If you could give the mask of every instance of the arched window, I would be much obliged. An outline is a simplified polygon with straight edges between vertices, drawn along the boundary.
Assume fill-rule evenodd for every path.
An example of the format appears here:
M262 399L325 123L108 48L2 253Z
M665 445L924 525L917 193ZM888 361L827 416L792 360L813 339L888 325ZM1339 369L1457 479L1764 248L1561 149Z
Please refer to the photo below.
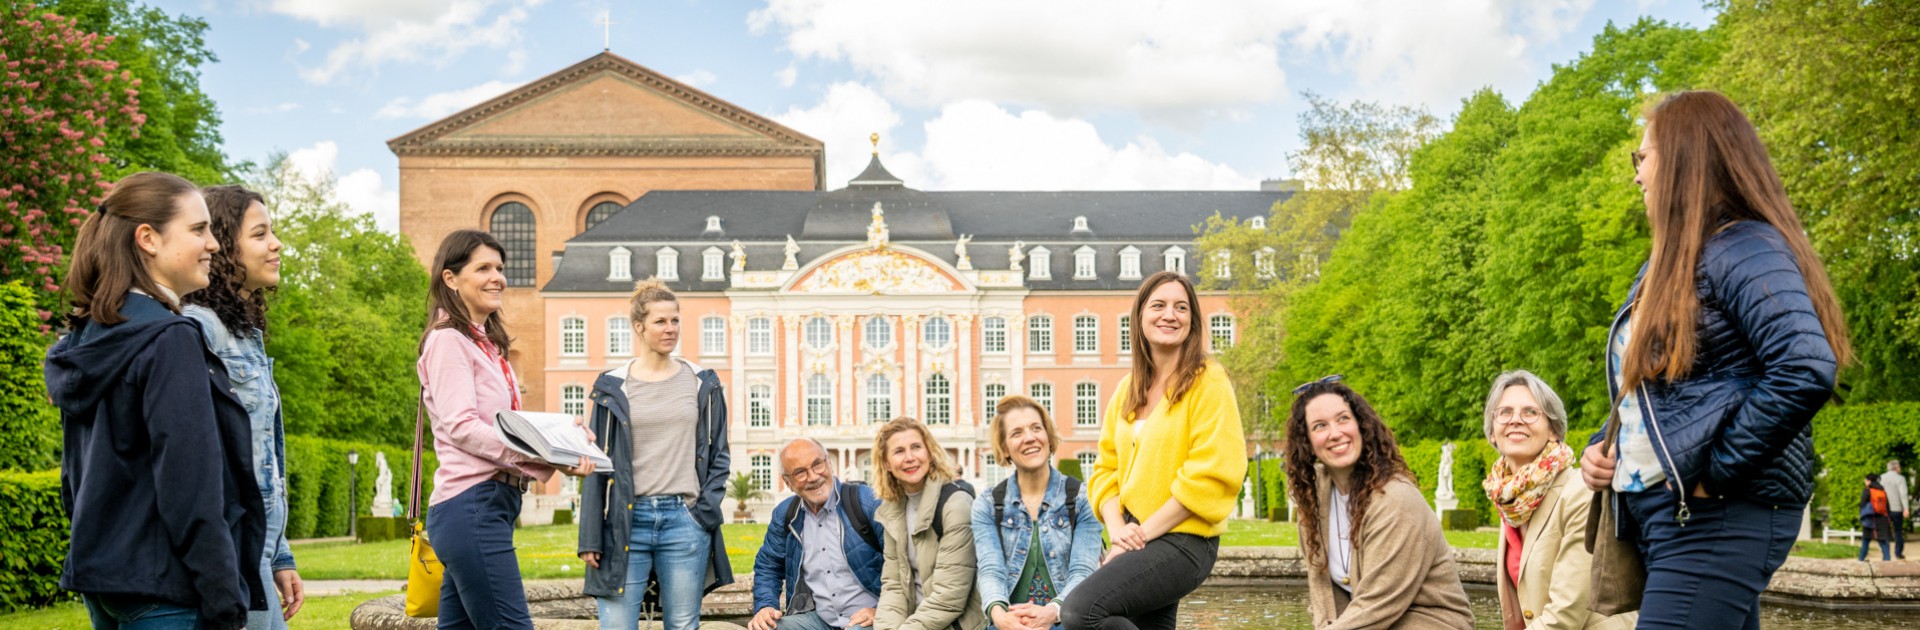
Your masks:
M823 350L832 344L834 336L833 325L826 317L817 316L808 320L805 326L806 342L809 347L816 350Z
M623 208L621 204L611 201L604 201L593 206L586 215L584 229L591 230L598 224L615 214Z
M886 316L876 315L867 318L864 326L865 344L868 348L876 349L890 347L893 340L893 328L891 322Z
M561 412L578 417L584 417L587 411L586 400L586 390L584 386L573 384L562 387L562 395Z
M885 423L893 418L892 404L892 389L890 380L882 374L872 374L866 381L865 391L866 403L866 421L874 424Z
M944 348L951 342L952 334L951 330L952 326L948 319L936 316L928 319L923 326L923 343L930 348Z
M938 374L929 375L925 385L923 411L925 423L929 425L947 425L952 424L952 391L950 382L944 375Z
M812 426L827 426L833 424L833 407L832 384L828 377L822 374L814 374L807 382L805 394L806 424Z
M535 256L536 240L536 229L534 215L526 205L518 202L506 202L497 207L491 215L489 226L489 233L501 243L505 250L505 263L503 271L509 287L534 286L536 278Z

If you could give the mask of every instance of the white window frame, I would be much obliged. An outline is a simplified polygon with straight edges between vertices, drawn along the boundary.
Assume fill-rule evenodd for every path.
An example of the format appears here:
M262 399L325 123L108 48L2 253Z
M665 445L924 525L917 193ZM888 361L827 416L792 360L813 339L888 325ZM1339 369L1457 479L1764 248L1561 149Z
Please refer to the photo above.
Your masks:
M1227 250L1216 251L1214 256L1215 262L1214 274L1217 279L1231 279L1231 252Z
M1132 316L1127 314L1119 315L1119 321L1118 352L1124 355L1129 355L1132 351L1132 340L1131 336L1132 324Z
M773 354L773 337L772 320L767 317L755 317L747 319L747 354L754 356L766 356Z
M982 318L981 336L981 354L1008 354L1008 325L1007 318L999 316L990 316Z
M1076 216L1073 221L1073 231L1090 231L1087 218L1084 216Z
M1270 247L1264 247L1253 252L1253 261L1257 277L1261 279L1272 279L1275 275L1273 261L1275 250Z
M1170 246L1163 253L1164 270L1186 275L1186 253L1184 249L1178 246Z
M982 387L983 416L989 420L996 414L999 401L1007 396L1007 385L1000 383L987 383Z
M665 281L675 281L679 279L677 272L678 251L670 247L664 247L656 250L656 263L655 276L659 279Z
M632 281L631 250L624 247L616 247L609 251L609 274L607 280L612 281Z
M808 347L817 350L824 350L832 346L834 342L834 324L830 319L824 316L816 316L808 319L804 326L805 340ZM825 340L818 339L816 334L824 334Z
M708 315L701 319L700 342L700 354L704 356L717 356L727 354L727 323L725 317L717 315Z
M771 491L773 475L773 456L765 453L757 453L750 456L751 466L751 477L755 487L763 491Z
M567 384L562 387L561 394L561 412L579 418L587 415L587 398L585 386L577 384Z
M587 353L587 321L582 317L570 315L562 318L560 322L561 338L561 357L584 357Z
M886 315L874 315L866 318L862 325L862 339L865 347L871 350L880 350L893 347L894 329L893 323Z
M1028 318L1028 352L1032 354L1049 354L1053 352L1053 329L1051 315L1033 315Z
M1052 382L1038 381L1029 384L1028 395L1045 409L1049 417L1058 418L1054 411L1054 392Z
M710 247L703 251L702 281L717 281L725 279L725 252L717 247Z
M1075 413L1074 426L1078 427L1089 426L1098 426L1100 421L1099 406L1099 383L1092 381L1083 381L1075 384L1074 389Z
M771 427L773 414L772 410L773 398L772 386L764 383L749 384L748 393L748 415L750 427L759 428Z
M704 231L722 231L723 229L721 218L716 215L707 217Z
M1141 280L1142 276L1140 263L1140 249L1130 245L1120 250L1120 269L1118 278L1122 280Z
M943 316L931 316L922 324L922 344L931 349L942 349L952 343L953 333L953 324L949 319Z
M1088 313L1074 316L1073 323L1073 350L1075 354L1098 354L1100 350L1099 345L1099 317Z
M1083 246L1075 251L1074 280L1093 280L1098 278L1095 263L1096 250L1088 246Z
M608 340L607 351L608 356L631 356L633 352L633 330L629 318L624 315L616 315L608 318L606 323L608 332L606 336Z
M1256 217L1248 218L1247 226L1251 229L1258 230L1266 230L1266 217Z
M1212 351L1217 352L1225 350L1233 346L1237 342L1234 318L1230 313L1217 313L1209 316L1208 321L1209 344ZM1224 347L1219 342L1223 337L1225 341Z
M1036 246L1030 249L1028 256L1030 264L1029 279L1036 280L1051 280L1050 265L1050 250L1042 246Z
M809 378L805 386L805 417L803 421L806 426L830 426L834 424L833 393L833 385L830 378L823 374L816 373Z
M863 380L863 393L865 421L870 424L883 424L895 417L893 410L893 388L891 380L883 374L876 373Z
M927 377L923 390L923 400L922 411L925 423L929 425L953 425L952 380L939 373L935 373Z
M1091 477L1098 460L1098 453L1095 449L1078 452L1075 457L1076 461L1080 462L1083 476Z

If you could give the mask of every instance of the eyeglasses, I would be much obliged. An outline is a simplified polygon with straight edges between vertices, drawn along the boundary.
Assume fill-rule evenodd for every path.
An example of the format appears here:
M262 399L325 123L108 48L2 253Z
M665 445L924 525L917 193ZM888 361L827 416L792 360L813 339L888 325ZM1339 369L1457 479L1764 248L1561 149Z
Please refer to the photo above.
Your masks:
M1529 425L1538 421L1545 414L1537 407L1524 407L1517 410L1511 407L1501 407L1496 412L1496 419L1503 424L1524 424Z
M793 470L786 472L785 476L789 479L795 482L803 482L808 480L815 476L825 477L828 471L828 463L825 458L821 458L806 467Z
M1644 150L1636 150L1631 153L1631 160L1635 169L1639 168L1648 155L1649 155L1654 151L1651 149Z
M1313 381L1301 384L1292 390L1292 394L1297 396L1302 394L1314 385L1335 383L1339 382L1343 379L1343 375L1337 374L1332 374Z

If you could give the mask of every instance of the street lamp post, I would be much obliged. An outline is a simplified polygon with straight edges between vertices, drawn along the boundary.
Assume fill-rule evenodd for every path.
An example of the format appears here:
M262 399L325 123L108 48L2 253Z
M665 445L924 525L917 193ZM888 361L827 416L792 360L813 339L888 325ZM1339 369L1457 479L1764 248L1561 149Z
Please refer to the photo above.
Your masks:
M357 450L350 450L346 453L349 464L350 482L350 491L349 498L350 502L349 517L349 536L357 538L357 465L358 455Z

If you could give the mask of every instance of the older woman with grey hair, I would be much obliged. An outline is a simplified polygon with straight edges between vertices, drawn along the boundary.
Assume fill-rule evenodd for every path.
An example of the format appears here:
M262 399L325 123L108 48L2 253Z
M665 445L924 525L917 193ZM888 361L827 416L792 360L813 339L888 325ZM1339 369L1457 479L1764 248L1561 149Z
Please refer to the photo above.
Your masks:
M1585 547L1585 531L1592 495L1570 472L1576 458L1566 443L1567 419L1563 402L1543 380L1526 370L1514 370L1497 376L1484 407L1484 434L1500 454L1482 485L1501 516L1500 569L1496 573L1504 629L1513 630L1631 628L1638 614L1604 616L1588 612L1592 557Z

